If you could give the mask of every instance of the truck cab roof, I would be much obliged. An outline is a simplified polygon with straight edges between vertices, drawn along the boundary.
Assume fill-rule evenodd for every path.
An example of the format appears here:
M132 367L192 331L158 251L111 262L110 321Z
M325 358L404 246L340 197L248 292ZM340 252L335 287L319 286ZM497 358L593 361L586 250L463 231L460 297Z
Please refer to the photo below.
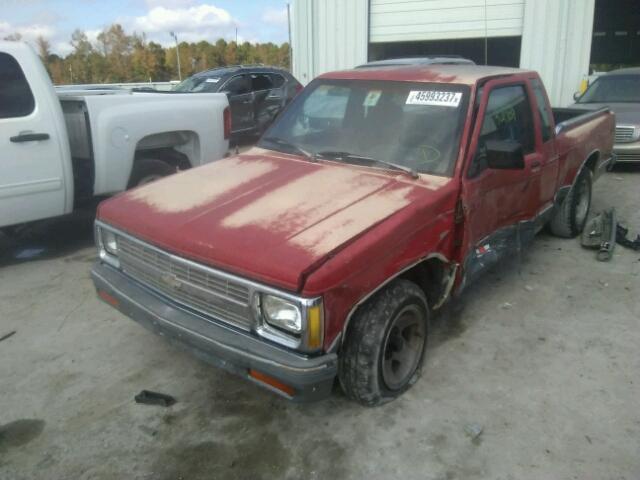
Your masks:
M450 65L458 64L475 65L475 62L457 55L431 55L429 56L411 57L395 58L373 61L358 66L355 68L371 68L381 66L389 67L394 66L417 65L452 64Z
M412 64L406 65L357 68L350 70L330 72L322 75L317 78L330 79L398 81L445 83L469 85L475 85L478 81L494 77L531 73L536 74L532 71L513 68L492 66L433 64L427 65Z

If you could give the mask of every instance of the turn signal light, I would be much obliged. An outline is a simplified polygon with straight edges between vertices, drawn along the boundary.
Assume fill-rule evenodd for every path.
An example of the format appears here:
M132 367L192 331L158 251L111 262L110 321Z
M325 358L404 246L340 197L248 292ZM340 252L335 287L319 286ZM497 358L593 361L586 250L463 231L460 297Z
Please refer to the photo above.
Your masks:
M105 291L103 290L97 290L97 293L99 297L107 303L111 305L116 308L120 307L119 306L119 301L114 297Z
M322 327L321 306L315 306L308 309L307 314L307 345L309 349L319 349L322 345Z
M260 382L270 386L282 392L291 397L294 396L295 390L294 388L290 386L283 383L275 378L253 369L249 369L249 376Z

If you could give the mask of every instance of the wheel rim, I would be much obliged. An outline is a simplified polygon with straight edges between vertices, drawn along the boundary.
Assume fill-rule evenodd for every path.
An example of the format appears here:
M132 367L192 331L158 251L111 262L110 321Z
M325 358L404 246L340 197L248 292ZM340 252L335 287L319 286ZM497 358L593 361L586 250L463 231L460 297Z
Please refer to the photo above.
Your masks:
M590 194L587 179L583 179L577 186L578 190L578 202L576 206L576 212L575 216L577 225L580 226L585 222L588 213L590 201Z
M382 359L382 378L388 389L393 390L398 390L404 387L412 378L422 357L426 334L426 327L419 308L414 305L409 305L400 311L394 318L387 333L383 347L384 355Z

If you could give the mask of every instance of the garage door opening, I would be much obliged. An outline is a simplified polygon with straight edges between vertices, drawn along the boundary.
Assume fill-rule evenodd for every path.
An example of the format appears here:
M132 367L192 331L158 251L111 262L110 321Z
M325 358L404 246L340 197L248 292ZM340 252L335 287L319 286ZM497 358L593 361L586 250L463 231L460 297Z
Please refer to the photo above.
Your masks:
M467 39L385 43L369 43L369 61L416 56L439 55L458 55L468 58L481 65L485 65L485 39L481 38ZM521 36L513 37L498 37L488 38L486 48L487 64L492 65L510 67L518 67L520 62Z
M596 0L594 20L593 37L590 62L592 71L608 71L619 68L640 66L640 2L636 0Z

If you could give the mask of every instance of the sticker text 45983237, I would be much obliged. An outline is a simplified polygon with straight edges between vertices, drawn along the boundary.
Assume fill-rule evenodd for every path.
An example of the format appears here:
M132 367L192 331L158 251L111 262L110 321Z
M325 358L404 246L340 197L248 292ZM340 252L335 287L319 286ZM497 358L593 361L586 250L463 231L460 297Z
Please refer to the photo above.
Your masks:
M462 98L462 92L432 91L410 91L405 104L412 105L420 105L441 106L457 108L459 105Z

